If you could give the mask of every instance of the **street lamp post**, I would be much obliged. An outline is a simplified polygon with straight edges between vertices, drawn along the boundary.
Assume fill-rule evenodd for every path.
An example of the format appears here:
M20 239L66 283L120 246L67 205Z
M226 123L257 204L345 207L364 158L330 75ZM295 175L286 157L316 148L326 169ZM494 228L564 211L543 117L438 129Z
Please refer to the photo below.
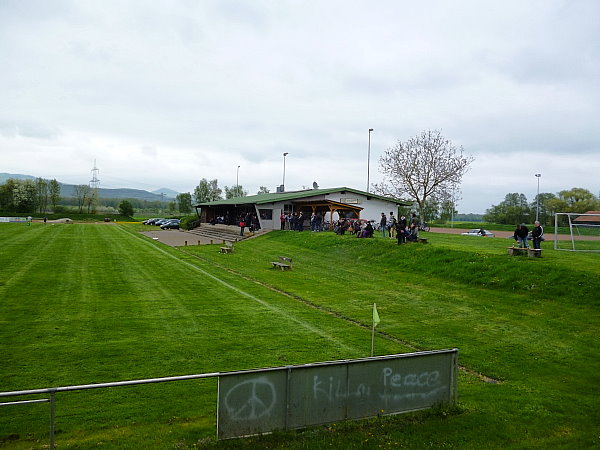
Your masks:
M286 153L283 153L283 173L282 188L282 192L285 192L285 169L286 157L288 154L288 152L284 152Z
M236 179L236 187L237 195L239 195L239 173L240 165L237 166Z
M536 221L539 221L539 187L541 175L541 173L538 173L534 175L537 179L537 187L536 206Z
M368 133L368 155L367 174L367 187L366 192L368 193L369 192L370 178L370 157L371 137L371 132L374 130L371 128L369 128Z

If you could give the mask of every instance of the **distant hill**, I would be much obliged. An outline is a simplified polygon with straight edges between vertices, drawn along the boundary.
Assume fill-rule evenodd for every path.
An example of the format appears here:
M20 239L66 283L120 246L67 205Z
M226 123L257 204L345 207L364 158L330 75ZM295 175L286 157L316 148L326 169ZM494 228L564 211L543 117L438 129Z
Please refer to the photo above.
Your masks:
M0 183L4 183L10 178L23 180L28 179L36 179L36 177L30 175L16 174L4 173L0 173Z
M171 201L175 199L177 192L167 188L162 188L154 192L150 192L145 190L124 188L114 189L100 188L98 193L100 198L123 199L135 199L151 201ZM34 181L37 177L29 175L18 174L0 173L0 184L4 183L10 178L24 180L29 179ZM59 182L61 189L61 197L73 197L75 185L63 183ZM164 199L161 195L161 192L165 192Z
M163 187L153 191L151 191L151 193L159 195L164 194L166 199L167 198L176 198L176 196L180 193L171 189Z

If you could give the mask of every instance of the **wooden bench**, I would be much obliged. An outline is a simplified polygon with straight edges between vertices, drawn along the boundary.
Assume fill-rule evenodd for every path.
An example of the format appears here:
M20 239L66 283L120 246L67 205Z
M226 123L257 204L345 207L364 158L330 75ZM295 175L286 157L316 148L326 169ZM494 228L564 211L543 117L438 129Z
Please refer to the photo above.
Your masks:
M279 268L283 271L287 270L291 270L292 266L292 258L287 257L283 256L279 256L279 261L274 261L272 262L273 268Z
M527 252L528 257L537 257L537 258L541 257L542 251L541 249L537 249L529 248L528 247Z
M524 255L527 250L526 248L510 247L508 247L507 250L508 254L512 256L515 256Z
M225 246L221 247L220 248L220 252L225 254L234 252L233 251L233 243L227 242L225 242Z

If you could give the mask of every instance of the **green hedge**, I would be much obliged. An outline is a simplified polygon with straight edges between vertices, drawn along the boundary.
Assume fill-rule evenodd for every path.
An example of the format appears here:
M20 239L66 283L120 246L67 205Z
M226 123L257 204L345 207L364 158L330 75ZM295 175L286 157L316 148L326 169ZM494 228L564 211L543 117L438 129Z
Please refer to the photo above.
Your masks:
M200 221L196 215L192 215L188 216L185 216L181 218L180 223L180 228L187 230L191 230L199 225Z

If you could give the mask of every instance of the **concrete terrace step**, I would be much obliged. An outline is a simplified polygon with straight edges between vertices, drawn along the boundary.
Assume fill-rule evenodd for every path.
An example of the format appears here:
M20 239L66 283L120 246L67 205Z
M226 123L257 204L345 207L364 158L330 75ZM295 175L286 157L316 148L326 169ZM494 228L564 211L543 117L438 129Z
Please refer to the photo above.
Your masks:
M210 239L214 239L216 241L222 241L222 240L235 242L241 240L265 233L265 231L261 230L257 232L251 233L246 230L244 236L240 236L240 228L237 226L230 226L218 224L217 225L204 224L187 232Z

